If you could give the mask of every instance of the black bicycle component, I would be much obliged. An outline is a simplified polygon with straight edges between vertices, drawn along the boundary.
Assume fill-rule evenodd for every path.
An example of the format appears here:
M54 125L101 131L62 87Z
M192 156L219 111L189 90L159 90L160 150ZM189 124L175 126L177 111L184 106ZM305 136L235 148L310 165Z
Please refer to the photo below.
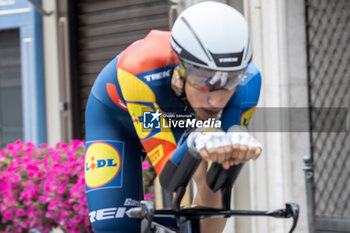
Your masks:
M141 201L139 207L132 208L127 211L126 213L128 216L129 217L133 218L142 219L141 224L141 233L147 233L151 231L152 222L155 212L154 204L153 202Z
M192 219L190 220L186 218L182 217L179 218L180 232L183 233L200 233L200 219Z
M293 233L296 227L298 221L299 213L299 205L295 203L286 203L286 209L279 209L272 211L263 211L241 210L228 210L208 208L201 207L191 208L184 208L179 210L167 209L159 210L155 210L155 216L174 216L181 220L178 222L182 225L189 227L188 225L188 221L192 222L191 223L191 229L199 229L199 220L206 218L220 217L243 216L268 216L278 218L293 218L293 223L289 233Z
M299 214L299 205L295 203L286 203L286 208L288 212L288 214L290 214L293 218L293 222L292 226L290 230L290 233L292 233L296 227L297 225Z
M179 165L175 164L171 159L166 164L159 178L161 186L170 192L176 192L176 195L172 203L172 208L179 209L181 201L185 193L186 187L193 175L199 165L201 161L200 155L196 152L193 153L187 152Z
M157 232L166 233L176 233L176 232L164 226L152 221L155 214L154 203L150 201L141 201L139 207L135 207L130 209L126 212L127 216L131 218L142 219L141 224L141 233L148 233L152 232L157 233Z
M222 208L226 210L230 209L231 198L232 188L243 166L243 163L238 164L231 167L227 170L223 168L221 164L217 163L213 163L210 168L208 172L207 171L206 181L208 185L214 192L221 191L222 195Z
M206 180L209 187L215 192L222 191L222 209L216 209L203 207L189 208L180 208L180 203L186 191L186 187L201 161L199 154L195 152L193 153L187 152L179 165L170 160L167 163L160 176L160 182L163 187L170 192L177 192L172 204L172 209L154 210L154 207L147 205L141 203L141 207L133 208L127 211L128 216L144 219L147 223L145 229L149 231L156 228L156 223L150 223L154 216L163 216L176 217L182 233L200 233L200 220L205 218L222 217L227 218L233 216L268 216L278 218L293 218L293 223L289 233L293 232L298 222L299 210L298 204L292 203L287 203L285 209L280 209L272 211L231 210L230 211L231 196L232 188L243 166L243 163L233 166L226 171L221 164L213 163L207 173ZM158 229L161 229L160 232L172 232L171 230L158 224Z
M209 187L215 192L219 191L226 186L232 186L236 180L243 166L243 162L237 165L231 166L228 170L224 169L221 164L217 163L212 163L211 167L207 173L206 180Z

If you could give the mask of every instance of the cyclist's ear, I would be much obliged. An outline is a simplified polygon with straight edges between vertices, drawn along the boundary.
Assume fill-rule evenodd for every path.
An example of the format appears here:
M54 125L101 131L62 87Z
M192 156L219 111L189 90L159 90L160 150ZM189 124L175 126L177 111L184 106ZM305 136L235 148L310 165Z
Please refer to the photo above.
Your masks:
M174 69L174 73L171 79L171 87L172 89L178 97L182 97L185 95L184 91L185 81L185 77L182 75L183 71L181 71L181 65L177 65Z

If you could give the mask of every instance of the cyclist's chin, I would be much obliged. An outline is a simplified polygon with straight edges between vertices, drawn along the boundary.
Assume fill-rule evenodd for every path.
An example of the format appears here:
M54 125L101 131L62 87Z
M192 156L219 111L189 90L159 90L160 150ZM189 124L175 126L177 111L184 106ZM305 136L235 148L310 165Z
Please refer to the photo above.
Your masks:
M217 108L213 109L201 108L195 108L196 116L197 114L198 119L202 120L206 120L210 118L214 118L218 115L221 110L222 109Z

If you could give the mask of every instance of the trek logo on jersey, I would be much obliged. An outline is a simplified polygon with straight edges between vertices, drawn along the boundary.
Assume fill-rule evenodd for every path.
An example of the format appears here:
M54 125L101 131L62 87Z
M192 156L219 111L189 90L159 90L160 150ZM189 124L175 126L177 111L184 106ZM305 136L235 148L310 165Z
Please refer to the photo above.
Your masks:
M157 73L151 74L144 76L144 80L145 78L147 82L158 80L165 78L170 77L171 73L171 69L167 69L169 70L162 71Z
M85 166L85 175L86 187L87 191L98 188L109 187L122 187L122 170L123 152L123 148L124 144L122 142L114 141L109 141L107 142L88 142L86 147Z
M113 219L122 218L125 216L126 209L125 207L121 207L117 208L118 207L114 207L112 208L108 208L100 209L93 211L89 213L90 221L92 223L98 221Z
M160 129L161 127L161 114L158 109L156 112L144 112L143 117L143 128L146 129Z

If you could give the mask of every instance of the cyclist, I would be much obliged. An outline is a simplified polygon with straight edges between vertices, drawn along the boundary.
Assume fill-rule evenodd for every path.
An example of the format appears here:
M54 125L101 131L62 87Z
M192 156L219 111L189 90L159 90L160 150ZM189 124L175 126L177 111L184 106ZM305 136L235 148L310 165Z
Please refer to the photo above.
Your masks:
M182 156L190 149L198 151L203 159L194 176L198 191L194 203L198 205L221 208L221 195L211 191L204 180L209 161L218 162L226 169L235 164L258 158L261 152L261 146L245 129L254 111L259 97L261 83L259 70L250 62L252 57L252 46L247 23L240 13L228 5L217 2L203 2L187 8L177 19L171 32L153 30L143 39L133 43L107 65L101 72L93 85L86 109L86 143L85 176L90 220L96 232L140 232L140 221L128 217L125 213L127 209L137 206L143 195L141 160L143 150L147 153L157 173L161 173L168 160L180 165ZM188 115L194 114L197 121L215 122L216 132L210 133L205 130L189 130L184 127L171 128L170 120L163 122L165 113ZM202 221L203 232L222 232L226 219L210 219Z

